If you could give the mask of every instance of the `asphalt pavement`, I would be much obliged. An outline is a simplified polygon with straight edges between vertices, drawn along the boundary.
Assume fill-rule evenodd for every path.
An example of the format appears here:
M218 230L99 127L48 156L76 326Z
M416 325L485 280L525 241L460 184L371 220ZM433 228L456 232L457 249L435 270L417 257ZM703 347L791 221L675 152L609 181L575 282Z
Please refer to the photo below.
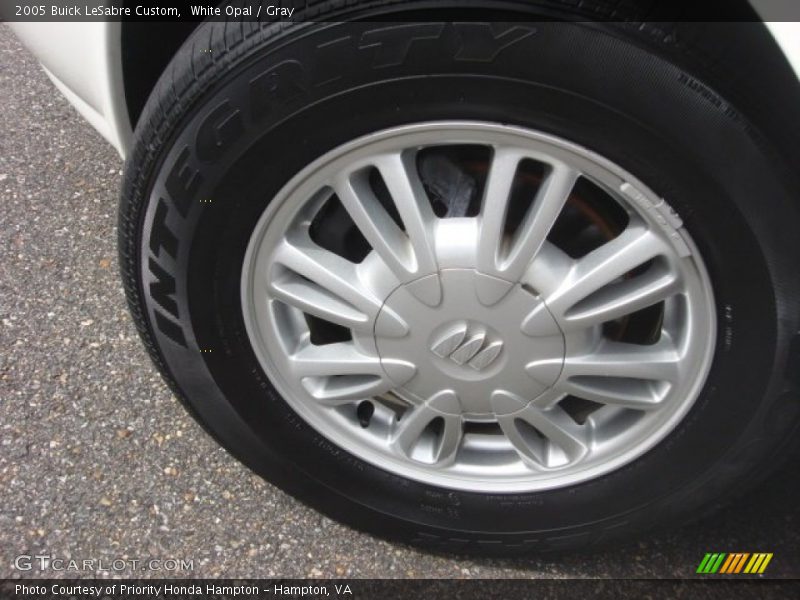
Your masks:
M135 572L142 576L211 577L433 577L456 578L678 577L691 575L706 552L774 552L767 576L800 577L799 480L796 460L732 506L687 528L664 532L606 552L505 560L483 560L430 554L379 540L329 520L257 477L221 449L185 412L149 361L129 317L119 277L116 255L116 207L123 164L117 154L65 101L4 24L0 26L0 379L0 577L95 576L94 572L42 570L34 558L29 571L19 556L46 555L70 561L157 560L191 560L191 569ZM134 574L111 569L97 575Z

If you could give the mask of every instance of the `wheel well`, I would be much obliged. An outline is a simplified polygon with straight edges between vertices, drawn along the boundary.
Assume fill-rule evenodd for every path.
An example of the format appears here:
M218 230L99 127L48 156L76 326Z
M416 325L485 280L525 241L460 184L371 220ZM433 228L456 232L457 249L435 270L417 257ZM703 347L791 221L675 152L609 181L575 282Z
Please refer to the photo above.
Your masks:
M201 22L166 22L150 23L123 21L121 25L121 50L125 99L132 128L135 128L145 104L157 81L179 48L194 30L202 24Z

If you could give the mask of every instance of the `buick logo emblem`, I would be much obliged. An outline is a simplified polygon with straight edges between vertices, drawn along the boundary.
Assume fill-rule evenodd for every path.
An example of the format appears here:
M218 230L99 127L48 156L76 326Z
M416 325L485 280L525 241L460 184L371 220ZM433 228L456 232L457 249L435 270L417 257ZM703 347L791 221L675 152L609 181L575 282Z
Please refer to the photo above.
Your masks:
M503 341L496 339L490 339L483 327L471 327L466 324L459 324L450 329L436 340L431 347L431 351L439 357L450 360L459 365L467 365L477 371L483 370L495 362L503 350Z

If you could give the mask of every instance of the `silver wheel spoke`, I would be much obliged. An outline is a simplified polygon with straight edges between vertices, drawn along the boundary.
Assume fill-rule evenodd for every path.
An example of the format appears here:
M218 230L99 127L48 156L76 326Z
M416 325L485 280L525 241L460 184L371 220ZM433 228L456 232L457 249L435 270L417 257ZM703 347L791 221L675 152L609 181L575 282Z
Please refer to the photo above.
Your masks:
M510 287L510 283L519 279L536 256L562 210L579 175L577 171L562 163L554 163L539 189L528 212L513 239L506 242L504 235L512 186L519 164L525 156L516 149L497 148L495 152L487 181L480 223L480 232L478 244L478 268L480 272L493 278L480 280L478 292L485 304L490 305L499 300Z
M643 381L632 380L628 379L618 380L607 378L585 378L575 377L560 384L559 389L566 393L588 400L602 404L648 411L658 409L661 405L661 396L654 387Z
M485 188L481 212L478 246L478 268L482 273L498 275L498 260L502 242L508 205L513 182L520 162L525 156L519 151L500 147L496 149L491 164Z
M546 297L546 310L558 316L569 326L569 311L579 303L596 293L605 292L607 296L601 296L598 301L601 305L605 300L607 313L612 315L618 310L626 310L624 301L620 306L609 305L609 297L614 295L613 291L606 292L602 288L616 283L626 274L668 250L668 245L650 230L640 226L631 226L614 239L596 249L577 261L559 288ZM539 306L523 321L523 330L530 335L536 334L543 307ZM642 298L635 291L635 284L631 284L629 288L622 288L623 293L633 294L634 298L628 297L628 302ZM654 296L664 292L663 285Z
M461 416L452 413L459 410L458 398L451 392L445 391L430 398L424 404L413 407L396 424L390 443L393 448L404 455L411 457L423 435L435 421L439 420L441 424L438 436L429 442L430 448L429 461L442 465L453 461L455 457L462 439L463 431Z
M424 275L436 273L437 269L432 233L435 217L417 175L411 173L411 169L399 152L375 157L373 166L378 169L389 192L390 197L405 227L405 232L396 224L371 188L363 169L352 174L340 175L334 183L334 188L341 202L367 241L401 283L410 282ZM442 291L437 277L426 279L424 285L418 285L414 291L419 298L432 306L438 304Z
M577 261L573 272L561 290L548 300L550 310L559 314L564 314L568 308L621 277L632 270L664 252L666 248L666 243L648 229L634 226L627 229L616 238L593 251Z
M363 354L352 343L346 342L318 346L310 343L291 356L291 368L297 377L352 375L356 374L381 375L380 358Z
M517 281L538 253L570 194L578 175L577 171L561 163L555 163L546 176L516 236L507 243L504 239L504 232L513 182L520 162L524 156L517 150L500 148L495 151L485 191L480 224L480 236L478 244L478 265L480 272L507 281ZM489 304L495 298L485 297Z
M433 243L432 227L436 218L433 212L426 194L413 165L408 164L402 154L394 153L376 158L375 163L385 183L396 208L401 218L412 247L415 265L412 275L417 276L436 272L437 267Z
M581 459L588 453L590 444L590 428L578 425L557 405L544 411L532 403L524 406L520 411L498 416L498 422L514 448L526 462L536 467L547 468L558 466L565 460L569 463L573 463ZM496 397L495 402L511 402L522 403L521 399L507 397L501 400Z
M337 402L350 401L388 392L412 377L417 369L413 364L402 361L381 361L378 357L367 355L358 350L352 342L342 342L319 346L308 343L289 358L288 365L293 375L301 380L312 379L305 382L306 388L316 399Z
M682 361L679 353L668 338L663 338L660 342L650 347L609 341L603 341L600 346L581 356L568 356L564 360L559 381L553 388L553 394L546 394L534 401L534 405L544 408L552 406L561 396L572 395L598 403L649 411L660 407L665 391L680 378ZM531 377L538 380L552 376L556 361L535 361L527 365L526 370Z
M316 246L310 239L284 240L277 250L274 257L275 264L282 266L283 270L273 268L270 280L270 292L278 299L305 312L339 325L355 330L371 333L375 319L381 306L381 301L373 296L361 283L356 269L356 265L333 253ZM394 314L381 318L381 327L387 335L405 335L408 325Z
M348 177L342 177L333 185L337 195L354 222L369 244L401 281L409 278L413 272L413 259L407 237L392 219L369 188L366 181Z
M513 281L518 280L538 253L566 202L578 177L578 173L565 165L555 164L543 182L529 212L520 226L516 238L512 243L508 256L500 266L498 275Z
M640 276L607 286L566 312L563 322L566 329L583 328L598 325L633 313L667 299L681 290L681 281L674 272L652 269Z
M635 379L657 381L676 382L680 376L681 357L670 341L666 340L655 345L645 346L608 341L604 341L591 353L583 356L569 357L565 359L562 378L578 377L599 377Z

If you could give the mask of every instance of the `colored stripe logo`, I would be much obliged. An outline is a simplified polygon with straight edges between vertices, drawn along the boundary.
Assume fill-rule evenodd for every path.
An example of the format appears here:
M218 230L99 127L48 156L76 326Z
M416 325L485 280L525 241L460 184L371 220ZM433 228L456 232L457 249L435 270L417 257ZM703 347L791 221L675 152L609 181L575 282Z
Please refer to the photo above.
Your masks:
M696 573L701 574L762 574L773 557L773 553L706 553L698 567Z

